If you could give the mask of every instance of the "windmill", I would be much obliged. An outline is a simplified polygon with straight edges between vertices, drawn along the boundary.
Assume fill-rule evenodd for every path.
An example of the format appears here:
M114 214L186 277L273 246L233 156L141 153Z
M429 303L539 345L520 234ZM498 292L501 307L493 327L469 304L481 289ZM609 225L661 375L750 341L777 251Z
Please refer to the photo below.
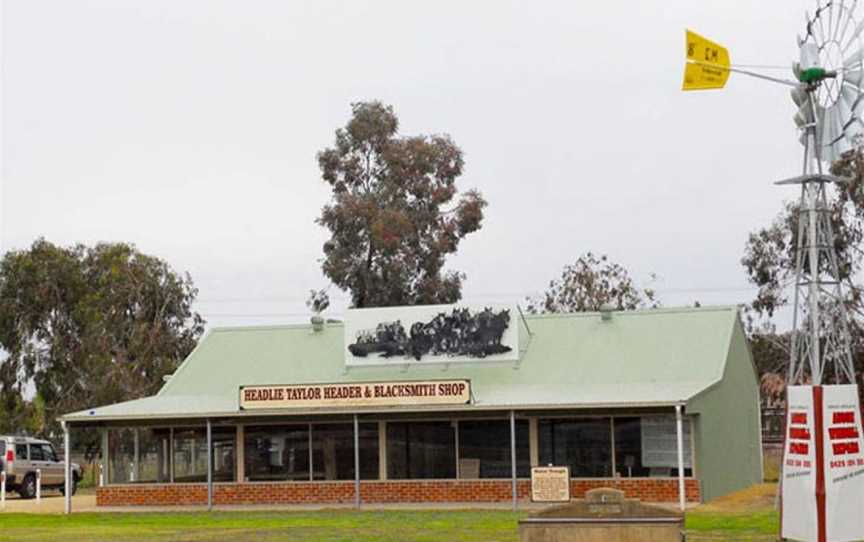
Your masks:
M864 25L856 16L857 0L820 0L812 17L808 12L805 33L798 38L799 58L793 65L794 80L780 79L733 66L727 49L688 30L687 34L687 59L683 90L723 89L731 73L740 73L792 87L791 96L798 110L794 118L804 150L802 174L776 184L801 186L797 219L792 341L787 378L787 424L781 481L781 538L817 542L858 540L864 538L864 516L859 509L864 499L864 441L862 437L861 413L850 344L849 323L844 302L827 193L828 184L844 185L844 180L828 174L826 167L860 143L864 132L864 48L861 41Z

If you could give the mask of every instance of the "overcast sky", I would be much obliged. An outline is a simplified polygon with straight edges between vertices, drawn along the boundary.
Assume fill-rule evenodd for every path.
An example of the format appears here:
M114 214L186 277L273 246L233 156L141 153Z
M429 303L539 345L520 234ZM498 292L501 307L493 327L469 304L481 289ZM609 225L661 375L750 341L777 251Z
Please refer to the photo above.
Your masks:
M604 253L626 266L643 286L653 273L664 305L748 302L754 296L739 262L748 232L769 222L793 192L772 182L798 173L802 153L792 119L795 109L785 87L733 74L725 91L681 93L685 26L729 46L733 63L788 65L797 57L796 38L813 3L805 0L522 1L138 1L2 0L2 184L0 188L0 249L24 248L41 236L60 244L127 241L191 274L200 291L198 309L211 325L284 323L304 320L307 290L328 285L318 265L326 232L313 222L329 195L317 169L316 152L332 144L334 130L348 121L351 101L379 99L397 108L403 134L448 133L464 151L467 165L458 186L480 189L489 202L483 229L466 239L448 267L468 273L463 294L467 302L516 302L539 291L585 250ZM332 288L335 316L345 308L348 296Z

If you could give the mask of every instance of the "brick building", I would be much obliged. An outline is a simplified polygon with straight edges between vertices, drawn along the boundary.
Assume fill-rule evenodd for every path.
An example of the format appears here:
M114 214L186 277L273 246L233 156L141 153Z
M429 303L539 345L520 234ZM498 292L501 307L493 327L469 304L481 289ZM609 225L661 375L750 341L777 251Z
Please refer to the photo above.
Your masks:
M345 322L287 326L212 329L155 396L68 414L62 418L71 440L82 426L102 430L102 484L97 490L98 505L319 503L516 502L529 498L532 466L569 466L574 498L595 487L612 486L647 501L678 501L682 495L692 502L708 500L762 480L758 382L736 307L725 307L553 315L522 315L518 308L471 310L440 306L350 310Z

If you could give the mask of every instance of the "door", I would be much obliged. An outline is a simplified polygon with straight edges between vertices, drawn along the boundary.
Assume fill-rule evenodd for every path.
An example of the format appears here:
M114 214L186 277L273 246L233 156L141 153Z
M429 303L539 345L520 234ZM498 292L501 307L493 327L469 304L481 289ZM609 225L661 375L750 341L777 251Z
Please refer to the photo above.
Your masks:
M53 472L52 468L53 464L46 455L45 445L41 443L31 443L29 446L29 455L31 467L33 471L39 470L41 477L41 486L54 485L59 483L55 476L60 473Z
M52 445L48 443L42 443L41 445L43 452L43 458L45 465L43 472L43 484L54 485L62 485L64 482L64 464L59 461L56 453Z

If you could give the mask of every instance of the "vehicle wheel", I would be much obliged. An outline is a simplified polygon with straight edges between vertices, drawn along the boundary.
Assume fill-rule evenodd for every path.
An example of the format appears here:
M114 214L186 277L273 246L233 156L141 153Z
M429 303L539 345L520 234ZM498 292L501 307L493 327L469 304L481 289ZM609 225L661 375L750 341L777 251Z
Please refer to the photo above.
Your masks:
M74 496L76 494L77 488L77 482L78 484L77 477L73 476L71 481L70 496ZM65 482L64 484L60 486L60 493L64 495L65 495Z
M31 499L35 497L36 493L36 480L35 475L31 473L26 475L18 489L19 496L24 499Z

